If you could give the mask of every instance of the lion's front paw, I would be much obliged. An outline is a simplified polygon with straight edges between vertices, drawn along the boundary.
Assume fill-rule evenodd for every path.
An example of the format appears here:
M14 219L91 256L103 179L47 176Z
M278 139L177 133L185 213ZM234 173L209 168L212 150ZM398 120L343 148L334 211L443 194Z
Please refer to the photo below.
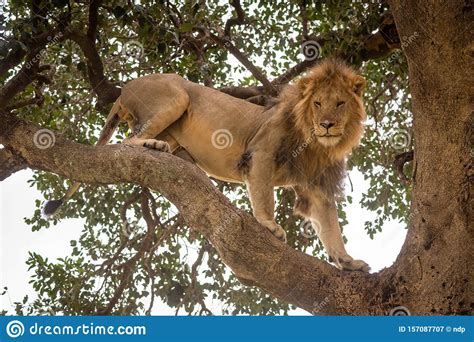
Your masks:
M270 220L259 220L259 222L267 228L274 235L279 239L285 242L286 242L286 233L282 227L275 222Z
M171 152L169 144L167 142L154 139L146 139L143 144L143 146L149 148L164 152L168 152L169 154L170 150Z
M335 263L337 267L343 270L360 271L369 273L368 272L370 271L370 267L367 263L362 260L356 260L347 254L345 255L336 257L332 256L330 256L330 260Z

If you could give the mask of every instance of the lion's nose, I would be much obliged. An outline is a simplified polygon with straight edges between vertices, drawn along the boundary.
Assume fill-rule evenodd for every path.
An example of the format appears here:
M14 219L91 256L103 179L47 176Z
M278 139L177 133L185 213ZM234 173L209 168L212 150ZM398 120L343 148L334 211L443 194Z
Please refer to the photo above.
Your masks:
M327 120L324 121L319 124L323 127L323 128L328 129L334 126L335 124L331 122L330 122Z

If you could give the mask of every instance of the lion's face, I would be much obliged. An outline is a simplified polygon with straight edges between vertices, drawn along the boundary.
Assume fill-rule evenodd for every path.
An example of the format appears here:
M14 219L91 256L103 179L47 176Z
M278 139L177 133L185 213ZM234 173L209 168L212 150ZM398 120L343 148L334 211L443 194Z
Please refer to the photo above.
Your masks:
M326 87L316 88L310 100L310 110L312 118L313 133L316 137L318 142L325 146L336 146L348 132L346 131L351 129L350 125L355 121L360 123L364 118L360 116L361 110L360 98L349 85L340 80L330 82Z
M307 76L300 79L297 83L299 91L299 99L293 110L295 125L306 139L310 139L325 147L330 148L335 155L341 156L350 151L359 141L363 131L363 122L366 118L362 97L365 80L342 62L328 60L314 67ZM307 137L310 133L311 138Z

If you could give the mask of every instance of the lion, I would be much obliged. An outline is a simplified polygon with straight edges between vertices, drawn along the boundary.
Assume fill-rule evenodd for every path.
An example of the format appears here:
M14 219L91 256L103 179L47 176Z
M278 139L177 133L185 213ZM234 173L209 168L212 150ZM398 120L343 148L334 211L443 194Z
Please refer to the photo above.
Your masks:
M313 227L323 244L331 261L340 269L369 271L369 267L364 261L353 259L345 250L337 215L336 199L342 195L342 185L345 175L345 160L353 148L358 145L363 133L363 122L367 119L361 95L366 81L345 63L335 60L326 60L316 65L305 75L292 84L286 85L273 106L266 108L223 93L217 90L193 83L175 74L152 74L131 81L123 87L109 114L97 144L102 146L108 142L120 121L126 121L132 132L130 136L123 140L122 144L145 147L171 153L184 149L194 162L211 177L228 182L244 183L247 187L254 217L279 239L286 241L286 234L283 228L274 221L274 187L292 187L296 195L294 211L312 223ZM43 213L50 215L78 189L80 183L74 183L62 199L48 202Z

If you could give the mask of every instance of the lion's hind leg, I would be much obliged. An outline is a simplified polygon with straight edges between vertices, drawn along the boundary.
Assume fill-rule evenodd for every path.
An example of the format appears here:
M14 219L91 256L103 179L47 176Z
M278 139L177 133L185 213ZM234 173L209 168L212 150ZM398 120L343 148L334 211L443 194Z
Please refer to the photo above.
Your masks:
M152 83L146 82L143 84L138 80L123 89L122 94L124 105L129 109L129 113L133 116L133 120L129 121L129 125L133 132L133 135L122 142L123 144L150 148L165 152L171 152L177 147L175 139L170 136L165 130L182 117L189 105L189 97L185 90L178 85L168 84L165 85L161 82Z
M154 149L163 152L171 152L171 148L168 142L155 139L146 139L140 138L133 136L134 137L127 138L122 141L122 144L134 146L142 146L148 148Z
M132 136L127 138L122 141L122 144L133 146L140 146L149 148L164 152L171 152L171 149L169 145L166 141L155 139L156 136L153 131L148 131L147 127L136 123L137 120L135 118L132 120L127 120L129 126L132 131Z

